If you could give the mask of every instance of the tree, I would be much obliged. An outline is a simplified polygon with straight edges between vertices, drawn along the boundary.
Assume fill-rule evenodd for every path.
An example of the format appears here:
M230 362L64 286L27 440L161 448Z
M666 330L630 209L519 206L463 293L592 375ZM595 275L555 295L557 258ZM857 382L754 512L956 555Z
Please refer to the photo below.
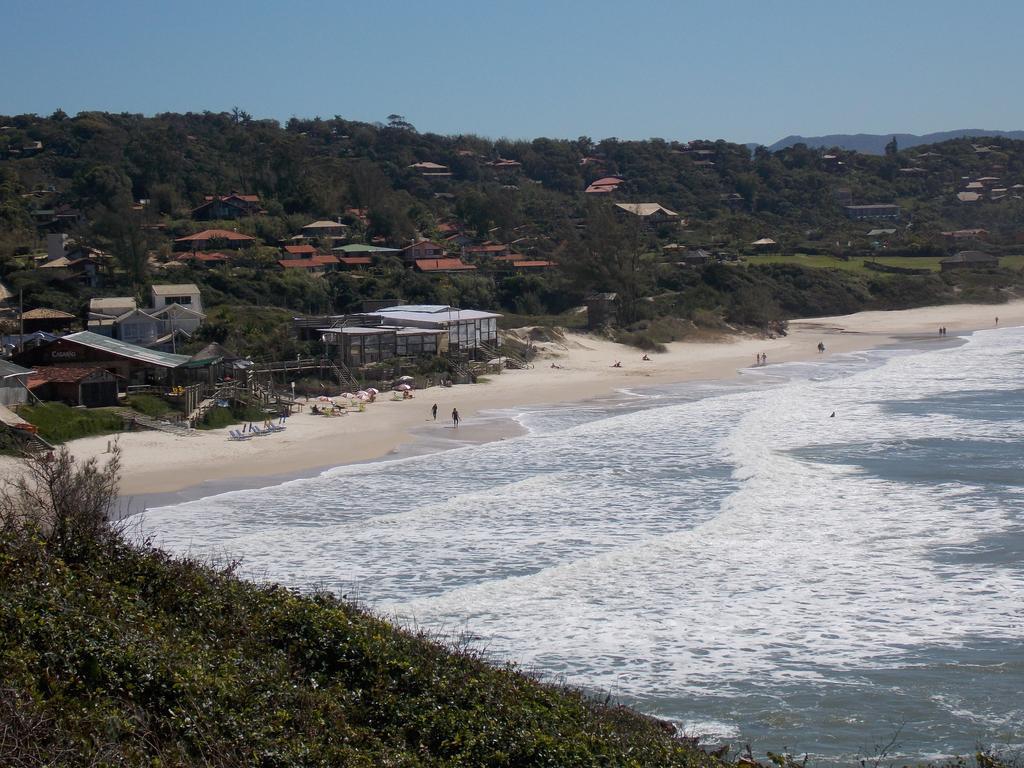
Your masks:
M387 126L390 128L416 133L415 127L400 114L390 114L387 118L388 122Z
M898 145L897 140L895 136L893 136L890 142L886 144L884 149L886 157L891 157L895 156L898 152Z
M0 490L0 533L7 541L23 535L39 536L56 555L68 561L79 560L114 531L107 522L117 502L122 452L115 442L108 462L101 466L95 456L79 464L64 445L54 453L28 455L23 462L23 471L20 476L6 480Z
M618 321L625 326L640 318L640 299L649 283L650 273L650 260L646 257L651 248L650 235L639 216L631 216L625 221L619 219L610 207L602 201L591 205L588 210L585 234L582 240L569 245L565 252L566 269L573 278L577 288L585 291L598 290L618 293Z

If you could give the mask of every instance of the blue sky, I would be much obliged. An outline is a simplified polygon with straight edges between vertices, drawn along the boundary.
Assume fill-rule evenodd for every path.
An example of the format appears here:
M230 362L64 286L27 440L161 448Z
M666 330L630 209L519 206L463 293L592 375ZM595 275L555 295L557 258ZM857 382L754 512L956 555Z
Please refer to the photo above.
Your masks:
M924 132L962 128L1024 129L1024 100L1020 100L1024 1L848 0L759 0L506 1L300 0L80 2L6 0L0 37L0 113L99 110L137 112L227 110L236 105L261 118L333 116L376 122L398 112L423 131L478 134L491 137L704 138L770 143L789 134Z

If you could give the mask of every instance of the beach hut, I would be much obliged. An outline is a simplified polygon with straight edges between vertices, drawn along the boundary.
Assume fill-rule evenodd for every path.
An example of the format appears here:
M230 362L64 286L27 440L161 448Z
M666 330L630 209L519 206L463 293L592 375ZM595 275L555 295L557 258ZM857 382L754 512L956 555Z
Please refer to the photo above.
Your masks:
M106 369L95 367L41 366L28 378L28 387L36 397L42 400L60 401L72 406L97 407L118 405L118 385L116 377Z

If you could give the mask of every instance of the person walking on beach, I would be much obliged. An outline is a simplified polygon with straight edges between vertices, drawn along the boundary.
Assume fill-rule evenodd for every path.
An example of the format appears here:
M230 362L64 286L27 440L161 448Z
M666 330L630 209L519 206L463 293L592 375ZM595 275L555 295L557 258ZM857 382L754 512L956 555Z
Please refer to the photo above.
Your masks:
M454 428L458 428L460 419L460 416L457 408L453 408L452 413L452 417Z
M438 408L438 404L434 403L431 409L433 420L435 420L436 422Z

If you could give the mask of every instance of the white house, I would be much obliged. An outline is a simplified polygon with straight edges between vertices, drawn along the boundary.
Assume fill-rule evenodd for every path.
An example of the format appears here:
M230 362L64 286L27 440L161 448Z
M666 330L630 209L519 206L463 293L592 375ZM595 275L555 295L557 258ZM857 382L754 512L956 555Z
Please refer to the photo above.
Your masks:
M199 286L193 284L171 284L167 285L153 285L151 306L154 311L162 309L168 305L175 304L188 308L200 314L203 313Z
M152 290L152 307L143 309L138 307L134 297L112 297L91 299L89 308L88 330L104 336L151 348L175 348L175 337L190 337L206 318L202 310L200 290L195 284L174 284L170 285L153 285Z

